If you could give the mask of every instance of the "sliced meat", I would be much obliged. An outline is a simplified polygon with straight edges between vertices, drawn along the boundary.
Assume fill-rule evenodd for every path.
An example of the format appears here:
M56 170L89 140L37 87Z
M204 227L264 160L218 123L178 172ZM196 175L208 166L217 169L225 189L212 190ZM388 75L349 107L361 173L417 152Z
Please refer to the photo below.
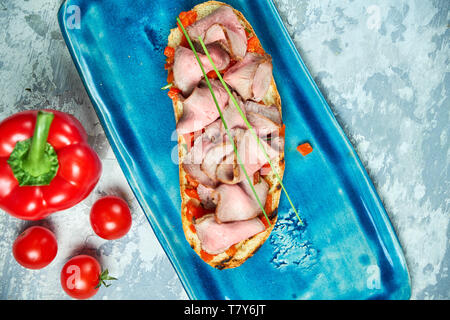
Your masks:
M224 160L226 156L233 152L233 148L230 142L225 142L215 146L209 150L205 156L201 165L201 170L205 172L205 174L213 180L217 180L216 174L217 166Z
M272 65L270 56L250 52L245 55L245 57L233 66L225 73L223 78L233 89L237 91L244 100L252 99L259 102L264 96L269 88L272 78Z
M244 27L240 23L238 18L231 7L226 6L222 6L211 14L197 21L186 29L191 38L196 40L200 36L208 41L206 44L216 41L220 42L228 48L232 55L239 59L243 58L247 50L247 38Z
M269 60L259 65L254 78L252 86L253 94L253 100L258 102L262 100L269 88L272 81L272 74L273 68L271 60Z
M224 133L221 119L218 119L212 123L206 127L205 126L204 134L205 138L209 140L214 143L218 143L223 141L224 139Z
M194 89L204 76L193 51L179 45L175 51L173 70L174 78L174 85L181 90L184 96L188 96ZM228 65L230 61L230 58L226 51L216 44L208 47L212 60L220 70L225 69ZM206 72L213 70L213 68L207 56L200 53L198 53L203 66L204 66Z
M259 179L261 180L258 183L254 184L252 180L252 183L257 195L263 206L264 206L266 201L268 192L269 190L269 186L267 182L263 179ZM257 198L256 198L250 185L247 180L248 179L244 179L239 185L249 196L258 206L258 214L262 213L262 210L258 203Z
M284 148L284 145L285 141L284 137L276 135L272 135L272 138L270 142L271 149L275 151L276 153L280 153L283 152Z
M241 169L236 154L233 152L226 157L224 161L217 166L216 175L217 178L220 182L228 184L238 184L241 180ZM238 141L242 140L242 139L246 131L247 130L237 127L229 130L232 138L236 146L238 146ZM227 141L230 141L226 134L223 138Z
M267 161L266 157L261 147L253 135L249 130L246 130L244 135L237 141L237 147L239 155L248 175L251 176L263 166ZM278 147L277 149L272 148L267 142L262 139L260 139L261 144L268 156L271 160L278 156L282 150ZM239 175L241 181L244 179L245 175L243 173Z
M213 43L211 44L206 45L206 47L211 57L211 58L218 70L223 70L227 68L230 62L230 57L229 55L223 48L220 44ZM212 65L210 71L213 70ZM208 62L209 64L209 60L208 58Z
M241 169L238 161L238 157L236 156L235 152L233 152L227 156L222 163L219 164L216 171L216 176L219 181L223 183L232 184L238 184L241 180ZM229 130L231 136L237 148L238 144L238 141L240 141L244 135L246 131L245 129L236 127ZM223 140L230 141L226 133Z
M197 164L201 164L204 158L204 157L209 150L214 147L215 143L211 141L211 139L203 134L202 135L196 138L190 152L188 153L183 161L183 163Z
M201 165L205 156L209 150L215 146L215 142L212 141L207 135L203 134L194 141L194 145L190 151L185 157L182 164L184 169L189 176L193 179L199 183L209 187L215 187L218 182L212 179L204 173L201 169Z
M197 182L206 186L214 187L216 186L218 182L211 179L201 170L200 165L194 164L183 164L183 167L187 174L191 177Z
M241 128L245 129L247 127L244 120L239 111L231 99L229 99L229 101L228 106L224 109L223 114L224 119L227 125L228 129ZM245 116L245 107L241 100L238 96L234 95L235 98Z
M225 47L228 51L231 56L236 60L242 60L246 53L247 49L247 40L245 32L245 30L243 35L240 31L238 32L234 31L231 29L224 27L225 34L227 39L228 43Z
M177 132L182 135L184 134L201 130L218 119L220 115L217 109L217 107L210 91L206 84L203 81L183 103L183 114L177 124ZM211 83L217 101L221 110L228 104L229 96L218 80L212 80Z
M271 134L279 131L280 127L280 125L279 125L263 115L256 113L252 112L248 112L247 115L247 119L249 122L253 127L258 136L262 137L266 137Z
M199 196L201 202L204 208L210 210L215 209L217 204L217 200L215 195L215 191L213 188L205 186L201 184L199 184L197 188L197 192Z
M261 61L261 55L254 53L248 53L244 58L233 66L224 74L223 78L226 83L230 85L233 89L237 91L240 96L245 100L249 100L253 97L252 86L254 77L256 73L258 67Z
M217 223L213 214L203 217L195 222L195 228L203 250L210 254L218 254L224 252L233 245L249 238L265 230L265 227L258 217L250 220L225 223Z
M262 211L261 207L258 202L250 186L246 180L238 185L234 185L222 184L215 190L217 202L216 213L216 218L219 223L247 220L257 217ZM262 178L261 181L254 186L256 192L263 206L264 206L267 197L268 185Z
M240 168L238 163L236 157L235 153L233 152L225 158L225 160L217 166L216 173L216 177L219 182L229 184L236 184L240 182Z
M235 221L246 220L253 218L257 216L256 209L252 200L244 190L238 185L221 184L216 190L217 198L218 201L216 209L216 218L219 223Z
M284 149L284 145L285 141L283 137L276 135L272 135L270 141L270 146L274 151L278 153L282 153ZM263 176L269 175L272 171L272 167L270 166L263 166L260 171L260 174Z
M259 114L269 119L279 125L283 124L282 123L282 120L281 115L277 107L275 106L267 106L251 101L247 101L245 104L245 108L246 112L251 112Z
M263 166L267 163L267 159L263 151L255 138L250 131L239 128L230 130L236 145L240 159L248 175L251 176ZM224 158L223 162L219 163L216 167L214 178L217 182L233 185L246 180L246 177L239 164L236 154L232 152ZM284 138L277 135L279 131L275 131L267 142L262 136L260 139L261 144L271 160L277 157L284 149ZM229 142L227 137L225 136L223 141Z
M206 31L205 36L204 43L207 44L217 43L221 45L230 55L233 59L238 60L242 60L246 53L247 49L247 39L240 32L236 32L220 24L214 24Z
M218 43L222 44L223 45L227 45L228 43L223 26L219 24L214 24L205 32L204 39L203 39L205 44Z
M214 24L206 31L204 41L206 45L216 43L221 45L230 55L233 59L238 60L242 60L246 53L247 47L247 39L240 34L220 24Z

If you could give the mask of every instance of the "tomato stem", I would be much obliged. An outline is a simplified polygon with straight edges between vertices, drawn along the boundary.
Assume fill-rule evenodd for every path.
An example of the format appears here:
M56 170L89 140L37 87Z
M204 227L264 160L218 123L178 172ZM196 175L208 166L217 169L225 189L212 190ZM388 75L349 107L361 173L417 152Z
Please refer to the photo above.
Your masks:
M117 278L109 276L109 272L108 269L105 269L99 276L99 282L96 287L97 288L99 288L102 284L106 287L108 287L112 284L108 284L104 281L113 280L117 280Z

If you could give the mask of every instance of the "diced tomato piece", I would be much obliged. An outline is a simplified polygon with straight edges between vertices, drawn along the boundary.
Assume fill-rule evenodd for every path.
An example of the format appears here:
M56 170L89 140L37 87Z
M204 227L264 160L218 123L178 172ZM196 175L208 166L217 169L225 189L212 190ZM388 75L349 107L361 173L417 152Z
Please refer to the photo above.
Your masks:
M282 138L283 137L285 136L285 131L286 127L284 123L283 125L280 129L279 134Z
M216 72L214 71L216 70L213 70L207 73L207 77L210 79L217 79L218 77Z
M169 71L167 79L167 82L168 84L173 83L174 79L174 74L172 70L170 71Z
M192 232L195 233L196 233L196 230L194 224L191 224L189 227Z
M211 261L214 257L214 255L212 255L203 250L201 250L200 253L202 259L207 262Z
M169 90L168 95L172 100L178 100L178 94L181 93L181 90L177 88L173 87Z
M164 55L167 57L166 62L166 63L168 66L172 65L174 61L175 49L169 46L167 46L164 51Z
M259 217L261 221L264 225L266 229L270 226L269 225L267 218L266 219L265 215L262 215Z
M175 49L173 47L167 46L164 51L164 55L169 58L173 58L175 54Z
M182 24L185 29L187 27L194 23L197 19L197 12L193 10L189 11L180 13L179 17ZM183 32L180 26L178 25L179 30L182 32Z
M248 38L248 46L247 51L250 52L254 52L262 55L266 53L265 52L261 45L259 39L255 36Z
M190 189L185 189L185 193L190 197L195 199L200 200L197 190L193 188L188 188Z
M199 184L198 182L194 180L191 176L187 175L186 174L186 178L188 182L192 187L197 188Z
M193 219L193 213L190 209L189 211L189 207L187 207L186 216L186 218L188 221L192 221Z
M261 179L260 172L258 171L256 171L253 176L253 183L254 185L259 183Z
M264 210L265 208L266 213L268 213L272 211L272 201L273 203L272 195L270 192L267 196L265 206Z
M297 151L301 153L304 157L305 156L311 153L313 150L312 146L308 143L303 143L297 147Z
M226 249L226 254L230 256L234 256L236 254L237 250L237 249L235 245L231 246L227 251Z
M205 210L199 205L198 205L193 201L189 201L187 204L186 209L187 207L186 216L190 222L191 220L192 222L192 218L198 219L204 216L205 214Z

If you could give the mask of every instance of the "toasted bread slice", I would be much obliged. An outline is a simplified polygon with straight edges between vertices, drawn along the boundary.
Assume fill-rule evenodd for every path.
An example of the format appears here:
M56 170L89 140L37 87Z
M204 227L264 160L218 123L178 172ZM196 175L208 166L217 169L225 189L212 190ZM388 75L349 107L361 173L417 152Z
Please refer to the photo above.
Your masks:
M265 209L270 221L270 226L266 223L266 230L250 238L236 244L226 251L220 254L211 256L207 254L202 250L200 241L192 226L192 222L186 217L187 209L187 203L190 201L199 201L188 196L185 191L190 185L186 177L186 173L181 164L183 159L187 153L187 149L184 147L187 143L182 135L178 135L180 189L182 201L181 212L181 217L185 236L190 245L193 249L206 263L215 268L222 269L238 267L254 254L268 238L277 220L277 212L281 191L281 186L278 181L274 172L272 172L268 175L263 177L269 185L268 196L265 205ZM210 1L197 5L193 9L197 14L197 19L203 18L222 6L228 6L227 4L216 1ZM281 100L274 80L272 76L271 86L261 102L267 105L275 105L279 110L281 115ZM182 32L177 28L172 29L168 38L168 46L175 48L180 45L183 37ZM272 161L274 168L282 180L284 172L284 152L282 149L279 156ZM233 8L233 9L239 20L246 30L256 37L254 30L243 14ZM183 106L181 102L176 100L172 103L177 123L183 114ZM263 222L267 219L265 217L261 217Z

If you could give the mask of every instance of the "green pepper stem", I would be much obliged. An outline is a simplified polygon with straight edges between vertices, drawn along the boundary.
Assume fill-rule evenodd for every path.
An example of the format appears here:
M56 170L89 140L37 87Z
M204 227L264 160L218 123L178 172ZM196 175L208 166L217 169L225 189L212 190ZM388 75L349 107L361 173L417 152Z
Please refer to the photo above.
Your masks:
M38 176L46 173L50 170L51 164L49 160L45 156L45 150L48 136L51 124L54 118L54 114L50 112L38 111L37 117L33 136L31 140L31 145L27 155L22 164L24 170L25 170L30 174L34 176Z

